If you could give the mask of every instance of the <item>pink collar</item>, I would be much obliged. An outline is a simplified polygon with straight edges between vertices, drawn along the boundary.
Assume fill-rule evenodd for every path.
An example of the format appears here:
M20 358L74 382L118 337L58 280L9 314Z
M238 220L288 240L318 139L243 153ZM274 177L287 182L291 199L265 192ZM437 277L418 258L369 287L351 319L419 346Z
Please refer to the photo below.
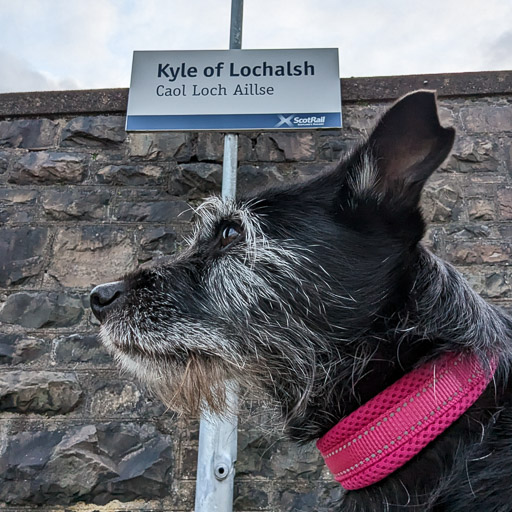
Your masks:
M317 446L334 477L346 490L359 489L377 482L395 471L417 454L464 413L484 391L493 376L496 364L491 363L491 368L483 368L480 361L475 355L446 354L435 360L424 364L406 375L342 420L317 441Z

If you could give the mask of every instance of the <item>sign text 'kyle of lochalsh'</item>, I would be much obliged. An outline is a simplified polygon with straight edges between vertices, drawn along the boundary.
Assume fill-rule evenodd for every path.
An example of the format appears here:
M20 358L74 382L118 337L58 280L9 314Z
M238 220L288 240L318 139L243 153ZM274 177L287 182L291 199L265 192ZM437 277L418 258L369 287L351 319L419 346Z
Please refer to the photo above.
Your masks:
M303 50L235 50L134 52L132 79L128 102L127 131L182 130L234 130L322 128L341 127L341 100L339 76L338 53L336 49L307 49Z

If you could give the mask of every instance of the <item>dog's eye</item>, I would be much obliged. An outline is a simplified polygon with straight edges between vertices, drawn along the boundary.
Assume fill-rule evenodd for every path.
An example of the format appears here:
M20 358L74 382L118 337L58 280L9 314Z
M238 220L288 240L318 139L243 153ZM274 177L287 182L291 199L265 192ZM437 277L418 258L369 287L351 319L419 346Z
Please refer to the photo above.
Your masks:
M233 225L228 225L223 229L220 243L222 247L226 247L232 243L240 237L242 230L239 226Z

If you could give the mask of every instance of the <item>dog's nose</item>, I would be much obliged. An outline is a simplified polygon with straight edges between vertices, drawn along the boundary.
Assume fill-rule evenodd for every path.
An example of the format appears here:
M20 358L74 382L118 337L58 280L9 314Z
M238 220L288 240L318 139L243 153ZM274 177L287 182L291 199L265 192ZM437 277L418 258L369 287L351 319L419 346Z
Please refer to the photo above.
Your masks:
M125 285L123 281L117 281L96 286L91 292L90 297L90 305L94 315L101 323L105 318L107 313L115 307L120 305L125 291Z

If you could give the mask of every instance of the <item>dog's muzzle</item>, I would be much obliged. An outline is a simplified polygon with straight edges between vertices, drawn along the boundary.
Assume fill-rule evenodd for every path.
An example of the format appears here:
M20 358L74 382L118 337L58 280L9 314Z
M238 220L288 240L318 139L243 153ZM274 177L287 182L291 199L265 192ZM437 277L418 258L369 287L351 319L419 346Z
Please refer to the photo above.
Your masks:
M94 315L100 322L104 321L108 313L118 307L124 302L126 287L124 281L117 281L96 286L91 292L90 297L90 305Z

